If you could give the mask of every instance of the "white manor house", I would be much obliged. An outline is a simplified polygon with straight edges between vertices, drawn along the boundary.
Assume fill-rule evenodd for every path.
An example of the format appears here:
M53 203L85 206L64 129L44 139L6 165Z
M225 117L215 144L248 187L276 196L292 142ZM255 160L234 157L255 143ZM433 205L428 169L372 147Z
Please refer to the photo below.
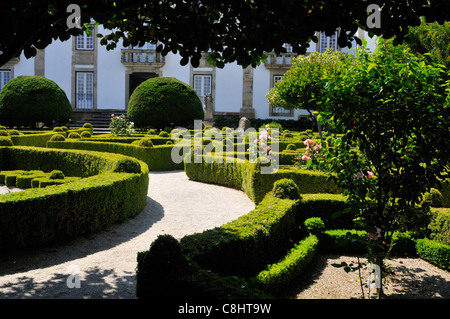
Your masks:
M243 68L235 63L227 64L222 69L211 66L206 59L208 53L204 54L199 66L195 69L189 64L184 66L180 65L181 56L173 53L163 56L155 50L157 45L149 44L142 47L124 47L119 43L115 50L107 51L105 46L100 45L96 34L105 31L101 25L96 25L91 36L82 35L63 42L55 41L43 50L39 50L34 58L26 59L23 54L0 67L0 89L12 78L22 75L40 75L56 82L65 92L72 105L74 121L90 118L95 113L117 111L126 112L129 98L134 89L144 80L154 77L174 77L188 84L194 88L202 100L205 95L211 94L214 116L245 116L249 118L274 119L296 119L309 116L307 110L288 110L269 106L266 94L291 66L294 55L287 44L287 52L280 55L268 52L268 59L255 68L249 67ZM337 48L337 33L333 36L327 36L323 33L318 33L318 43L311 42L308 52L316 51L323 52L329 48ZM361 39L366 38L368 46L372 51L375 47L374 40L368 37L366 32L359 29L358 34ZM354 52L357 45L353 43L350 53Z

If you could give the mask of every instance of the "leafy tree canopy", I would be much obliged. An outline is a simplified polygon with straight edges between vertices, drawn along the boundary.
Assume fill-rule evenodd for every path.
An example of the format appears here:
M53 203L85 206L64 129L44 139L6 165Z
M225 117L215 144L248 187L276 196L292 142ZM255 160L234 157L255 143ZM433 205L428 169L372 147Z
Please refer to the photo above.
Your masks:
M148 42L159 43L158 50L164 55L170 52L179 52L182 58L180 62L183 66L190 61L193 66L198 66L202 51L211 51L210 60L221 68L226 63L235 61L242 66L252 65L256 66L264 56L264 52L282 52L284 43L292 44L294 52L301 54L305 52L311 40L316 40L315 31L324 31L330 35L340 28L338 43L341 47L350 46L358 27L368 30L371 34L382 35L386 38L394 37L401 42L410 25L420 25L420 16L425 16L428 22L441 22L448 20L450 10L448 0L374 0L369 2L365 0L348 1L344 0L230 0L226 1L206 0L193 1L177 0L167 1L119 0L15 0L1 2L0 7L0 66L23 52L27 58L34 56L37 49L43 49L54 40L68 40L71 35L76 35L87 29L87 25L92 19L113 32L101 36L101 44L106 45L107 49L113 49L119 40L123 40L125 45L136 45ZM67 7L71 4L80 5L83 29L68 28L67 23L68 14ZM367 29L368 7L369 3L378 5L382 10L380 28Z
M443 24L433 23L426 23L425 19L422 19L422 23L416 27L410 27L408 33L405 37L405 44L410 47L413 52L419 55L425 55L426 60L429 62L435 62L444 65L448 70L450 66L450 22L444 22Z

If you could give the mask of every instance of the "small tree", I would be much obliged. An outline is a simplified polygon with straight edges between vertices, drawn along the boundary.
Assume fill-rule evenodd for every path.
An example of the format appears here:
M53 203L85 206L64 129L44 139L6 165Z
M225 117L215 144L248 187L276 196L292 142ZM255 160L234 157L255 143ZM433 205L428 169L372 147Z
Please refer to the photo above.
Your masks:
M380 41L375 53L371 54L363 49L356 55L357 63L346 62L342 64L337 77L328 77L328 90L324 99L329 109L320 113L319 120L333 124L335 128L346 132L342 138L336 139L329 137L326 143L321 143L325 150L325 161L318 165L332 173L330 177L344 190L348 200L359 207L359 220L368 230L368 260L383 269L383 262L392 246L392 236L395 231L414 228L425 224L424 219L429 208L427 205L420 205L422 194L439 185L449 170L450 146L450 88L450 81L442 81L443 69L435 64L427 64L423 57L419 57L403 46L394 46L389 42ZM378 296L382 295L381 287Z
M306 109L314 119L313 110L321 111L321 97L326 90L325 82L321 81L324 76L338 72L339 66L348 56L344 52L333 50L328 50L324 53L314 52L306 56L299 56L293 59L293 65L291 69L286 72L282 79L276 83L274 88L271 89L267 95L269 101L269 105L289 109L295 108L302 109ZM317 122L319 133L321 137L321 126Z

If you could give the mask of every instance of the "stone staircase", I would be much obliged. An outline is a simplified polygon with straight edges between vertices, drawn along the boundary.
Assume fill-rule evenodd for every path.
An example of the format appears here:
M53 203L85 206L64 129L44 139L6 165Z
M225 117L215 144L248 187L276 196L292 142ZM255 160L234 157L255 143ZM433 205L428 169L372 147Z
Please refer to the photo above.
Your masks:
M77 121L70 126L77 127L81 127L85 123L91 123L94 128L94 134L105 134L110 133L109 127L111 120L111 114L118 116L125 115L125 118L127 118L127 110L108 110L99 110L93 113L90 117L83 120Z

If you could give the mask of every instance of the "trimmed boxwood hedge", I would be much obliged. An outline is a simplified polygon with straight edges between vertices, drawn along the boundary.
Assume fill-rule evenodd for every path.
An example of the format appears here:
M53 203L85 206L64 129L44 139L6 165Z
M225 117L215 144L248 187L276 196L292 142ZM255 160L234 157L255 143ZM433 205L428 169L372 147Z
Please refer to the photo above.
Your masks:
M281 292L288 286L301 274L311 261L315 254L319 241L319 239L314 235L310 235L295 245L281 260L276 263L268 265L267 269L262 271L255 276L257 284L257 286L261 286L263 290L278 294Z
M445 270L450 270L450 245L446 245L437 241L432 240L424 238L426 239L418 239L416 243L417 254L422 258L441 268Z
M248 214L222 226L201 233L183 237L180 242L182 250L188 259L194 261L204 268L210 269L222 275L250 275L265 267L266 264L277 261L290 245L292 239L296 237L295 222L296 205L297 201L288 199L280 199L269 195L264 198L263 202Z
M10 136L11 139L16 146L27 146L46 147L47 143L50 139L57 132L51 131L23 131L24 135L16 135ZM67 131L59 132L59 134L66 136L68 132L76 132L81 133L85 131L91 132L89 128L74 128Z
M0 196L0 252L13 249L28 248L71 239L77 236L93 233L99 231L112 224L134 216L141 212L146 205L148 186L148 168L146 164L133 158L117 154L113 154L83 151L50 149L31 147L0 147L0 170L15 170L20 168L26 170L41 170L49 172L54 169L62 170L66 175L85 178L70 183L38 189L30 189L17 193L11 193Z
M325 174L321 172L306 170L298 170L294 168L283 167L278 169L276 173L272 174L262 174L256 168L256 164L251 163L236 159L228 164L224 158L223 163L216 162L217 157L211 156L202 156L200 161L199 156L189 161L185 161L184 166L187 176L192 180L239 188L245 192L255 203L259 203L272 188L275 181L286 178L291 179L296 183L301 194L316 193L340 194L341 190L330 182Z
M178 164L173 162L171 158L171 152L174 145L159 145L151 148L147 147L142 147L138 145L122 143L94 142L89 139L89 141L70 140L62 141L48 141L47 146L51 148L87 150L93 151L113 153L122 154L128 156L134 157L146 163L151 171L174 170L183 168L183 163Z
M431 220L427 228L430 230L429 238L440 242L447 245L450 245L450 208L431 208L431 216L432 214Z

